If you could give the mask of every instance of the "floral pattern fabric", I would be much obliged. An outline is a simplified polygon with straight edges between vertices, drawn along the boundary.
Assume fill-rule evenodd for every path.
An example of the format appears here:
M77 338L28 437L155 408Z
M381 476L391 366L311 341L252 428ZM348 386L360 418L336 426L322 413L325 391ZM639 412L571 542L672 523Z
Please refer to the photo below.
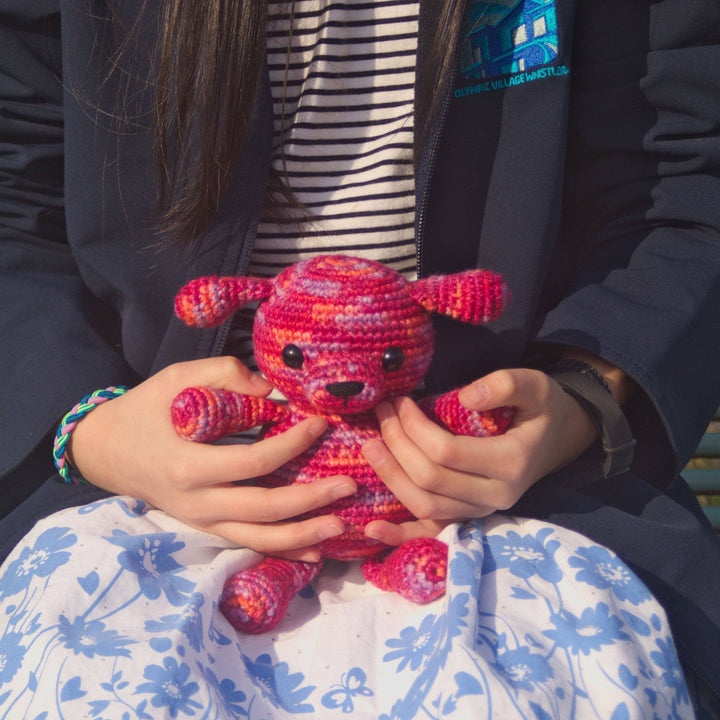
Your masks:
M502 515L447 528L441 537L451 546L446 596L426 605L416 605L366 584L355 564L328 563L314 584L301 592L276 630L257 636L239 636L218 611L217 603L224 580L236 570L256 564L260 556L193 529L131 498L114 498L60 512L38 524L0 568L0 720L181 718L263 720L299 716L393 720L456 718L528 718L674 719L695 717L664 612L637 577L614 554L581 536L545 523Z

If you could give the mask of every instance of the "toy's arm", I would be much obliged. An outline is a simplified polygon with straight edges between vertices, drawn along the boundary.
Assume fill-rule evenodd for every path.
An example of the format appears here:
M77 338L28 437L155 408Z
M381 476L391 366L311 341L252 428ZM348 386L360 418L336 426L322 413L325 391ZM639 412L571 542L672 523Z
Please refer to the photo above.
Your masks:
M505 406L487 411L475 411L465 408L458 399L459 390L454 390L442 395L427 397L420 402L420 407L430 419L446 427L455 434L476 437L494 436L503 434L511 424L514 416L514 408Z
M193 387L186 389L175 398L171 410L172 422L178 434L187 439L198 442L210 442L233 433L252 428L267 423L277 422L288 413L286 407L266 398L243 395L232 391L214 389L203 387Z

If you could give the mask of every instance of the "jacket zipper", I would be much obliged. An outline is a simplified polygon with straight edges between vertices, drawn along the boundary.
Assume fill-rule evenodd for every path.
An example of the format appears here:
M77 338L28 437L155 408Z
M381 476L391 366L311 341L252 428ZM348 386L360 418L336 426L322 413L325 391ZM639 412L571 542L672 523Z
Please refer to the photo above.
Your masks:
M224 349L232 327L233 318L230 318L219 327L216 333L211 350L210 357L216 357L222 355ZM248 234L247 242L243 243L239 260L236 269L236 274L241 274L245 273L249 264L250 256L255 242L255 238L257 231L257 221L252 229Z
M442 103L437 123L429 142L427 151L429 155L427 171L427 176L420 205L418 212L416 242L416 266L418 279L423 276L423 260L422 245L424 234L424 225L429 197L429 189L436 162L439 141L446 118L449 106L449 93L447 93Z
M417 211L416 234L416 269L418 278L423 277L423 251L424 227L429 199L430 187L436 164L440 137L443 132L449 109L451 95L457 73L458 57L461 43L461 39L458 37L453 53L453 62L449 71L447 80L443 88L443 96L439 111L427 147L428 161L425 186ZM461 25L461 30L466 27L470 4L468 1L463 9L463 17Z
M222 355L226 343L229 335L232 321L228 320L219 328L215 337L212 350L210 356L213 357L218 357Z

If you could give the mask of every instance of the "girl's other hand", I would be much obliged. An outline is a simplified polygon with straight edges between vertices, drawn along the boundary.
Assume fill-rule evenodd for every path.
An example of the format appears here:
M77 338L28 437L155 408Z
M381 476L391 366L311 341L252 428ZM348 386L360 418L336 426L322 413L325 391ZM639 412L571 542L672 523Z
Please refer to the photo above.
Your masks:
M178 436L171 422L170 407L175 396L188 386L207 386L257 396L266 396L272 388L263 378L253 374L236 358L220 357L175 364L153 376L124 395L98 406L79 423L73 432L69 449L72 462L83 477L93 484L113 493L137 497L199 529L261 552L298 560L317 561L320 557L318 542L343 532L344 524L339 518L329 515L298 521L290 519L355 492L354 482L348 477L328 477L309 484L268 489L233 483L259 477L272 471L307 449L326 430L326 422L318 417L306 419L283 434L259 441L252 445L206 445L189 442Z
M515 406L516 412L513 423L504 435L479 438L453 435L433 422L407 397L377 407L383 440L367 441L362 452L383 481L419 520L398 526L379 520L367 525L366 535L395 546L413 537L433 535L452 521L486 516L497 510L507 510L540 478L570 463L590 447L596 436L596 429L581 405L544 372L528 369L511 369L494 372L461 390L459 400L468 409L480 411L503 406Z

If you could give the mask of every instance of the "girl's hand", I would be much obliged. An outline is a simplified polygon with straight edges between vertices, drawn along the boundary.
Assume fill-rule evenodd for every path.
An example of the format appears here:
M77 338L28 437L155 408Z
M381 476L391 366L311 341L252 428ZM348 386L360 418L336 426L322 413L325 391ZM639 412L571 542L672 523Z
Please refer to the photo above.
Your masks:
M328 477L309 484L269 489L233 484L237 481L251 480L271 472L308 448L326 430L326 421L320 418L308 418L283 434L248 445L206 445L193 443L179 437L171 423L170 406L176 395L188 386L207 386L257 396L267 396L272 386L231 356L174 364L121 396L98 406L80 422L71 435L70 457L77 470L92 484L114 493L137 497L203 531L226 538L242 546L290 559L319 560L318 542L343 532L344 524L339 518L327 515L299 521L289 519L355 492L354 482L346 477Z
M539 479L573 461L589 448L596 436L596 430L588 415L579 404L545 373L528 369L513 369L494 372L461 390L459 398L464 407L480 411L507 405L516 407L514 422L504 435L480 438L453 435L428 419L409 398L401 398L377 407L383 440L368 441L363 447L363 454L386 485L419 520L398 525L376 520L366 527L366 535L392 545L398 545L413 537L435 535L451 521L486 516L497 510L507 510Z

